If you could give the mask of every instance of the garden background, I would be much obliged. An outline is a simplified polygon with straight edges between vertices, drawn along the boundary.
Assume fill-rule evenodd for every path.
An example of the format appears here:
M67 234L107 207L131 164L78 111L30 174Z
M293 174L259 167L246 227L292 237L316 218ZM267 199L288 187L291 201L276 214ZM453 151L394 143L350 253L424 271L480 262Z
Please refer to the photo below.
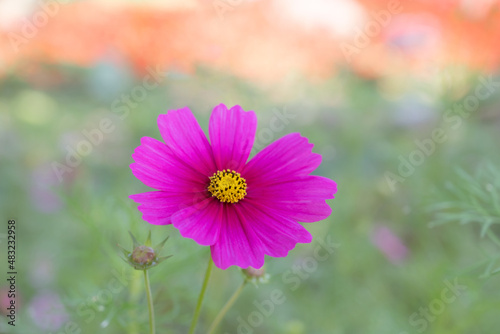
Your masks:
M64 1L1 0L0 7L0 151L1 272L7 277L7 220L16 219L17 314L15 328L2 316L0 333L146 333L148 317L142 275L123 263L117 244L131 248L128 230L143 241L151 229L154 244L170 236L163 253L174 256L150 271L159 333L187 333L210 250L180 236L173 226L154 226L144 222L129 195L149 190L130 173L131 155L143 135L160 139L155 119L168 110L189 106L206 132L210 111L220 103L255 111L259 120L254 153L287 133L298 132L309 138L324 161L315 174L331 178L339 184L336 198L328 201L334 211L327 220L305 225L313 236L312 244L300 244L285 258L267 258L265 267L270 276L269 283L247 287L221 324L219 333L330 334L496 333L499 327L500 291L499 270L500 176L500 2L493 0L412 0L313 0ZM203 333L242 279L239 267L213 271L197 333ZM9 284L3 277L0 284L2 313L7 313Z

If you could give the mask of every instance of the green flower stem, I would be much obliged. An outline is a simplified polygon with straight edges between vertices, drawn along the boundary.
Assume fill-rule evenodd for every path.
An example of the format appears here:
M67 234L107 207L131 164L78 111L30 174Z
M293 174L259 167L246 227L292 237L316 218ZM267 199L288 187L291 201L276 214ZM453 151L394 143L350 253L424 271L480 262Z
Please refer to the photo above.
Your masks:
M215 330L221 321L237 299L241 293L245 286L247 282L246 278L236 291L235 291L231 297L220 311L214 320L208 331L208 334L212 334Z
M144 274L146 290L148 302L149 316L150 334L155 334L155 325L154 310L153 299L152 298L150 284L148 272L147 270L144 270Z
M130 305L138 305L140 302L140 298L143 291L142 289L143 285L140 271L132 270L131 277L132 277L131 281L129 285L129 301ZM129 318L131 321L127 327L127 334L135 334L140 331L140 327L137 321L137 308L130 308L128 314Z
M210 276L213 264L213 262L211 256L209 256L209 262L206 271L204 280L200 294L198 298L198 300L194 315L192 320L189 332L189 334L193 334L195 330L201 309L202 304Z

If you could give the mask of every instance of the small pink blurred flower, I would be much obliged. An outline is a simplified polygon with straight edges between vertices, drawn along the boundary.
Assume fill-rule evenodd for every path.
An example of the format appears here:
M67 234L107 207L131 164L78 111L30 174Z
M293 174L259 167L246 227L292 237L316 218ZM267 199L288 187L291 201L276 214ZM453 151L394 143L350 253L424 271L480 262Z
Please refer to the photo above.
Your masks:
M58 185L58 180L52 169L49 165L44 164L35 168L32 174L32 180L30 188L30 195L34 206L41 212L48 213L58 211L62 206L62 202L54 191L53 189Z
M44 330L53 331L58 330L63 324L69 320L69 316L62 302L57 294L53 292L48 291L42 292L35 296L30 303L28 311L34 323L40 328Z
M7 287L3 287L1 288L0 289L0 313L6 315L7 313L7 306L8 308L10 304L10 300L8 297L8 293L9 289Z
M3 315L8 315L10 311L6 309L11 305L11 301L14 300L15 302L16 308L19 309L22 304L22 297L18 291L15 292L15 296L12 295L8 286L2 286L4 287L0 287L0 314ZM10 295L11 297L8 296Z
M54 279L54 264L51 257L48 253L42 252L36 256L30 271L29 272L29 276L31 284L35 287L41 288L49 285Z
M385 226L380 226L375 229L372 234L371 238L372 242L385 256L391 263L395 264L399 264L406 258L408 254L408 250L399 237L393 233L391 229Z
M391 47L399 49L406 55L411 57L428 59L435 56L436 52L442 44L442 37L441 28L437 19L431 15L419 14L405 14L397 17L390 24L385 32L385 40Z

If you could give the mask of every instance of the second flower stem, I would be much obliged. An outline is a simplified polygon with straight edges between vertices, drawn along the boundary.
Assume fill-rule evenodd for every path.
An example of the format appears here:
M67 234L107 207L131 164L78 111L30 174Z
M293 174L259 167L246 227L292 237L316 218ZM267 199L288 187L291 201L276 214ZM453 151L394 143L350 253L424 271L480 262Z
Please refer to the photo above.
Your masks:
M245 286L247 282L246 278L236 291L235 291L228 301L220 311L214 320L208 331L208 334L212 334L215 330L228 311L232 306L239 296Z
M152 298L150 285L148 271L144 269L144 274L145 282L147 297L148 302L149 316L150 334L155 334L155 326L154 311L153 300Z
M213 262L211 256L209 256L209 262L206 271L204 280L200 294L198 298L198 300L194 315L192 320L189 332L189 334L193 334L195 330L201 309L202 304L210 276L213 264Z

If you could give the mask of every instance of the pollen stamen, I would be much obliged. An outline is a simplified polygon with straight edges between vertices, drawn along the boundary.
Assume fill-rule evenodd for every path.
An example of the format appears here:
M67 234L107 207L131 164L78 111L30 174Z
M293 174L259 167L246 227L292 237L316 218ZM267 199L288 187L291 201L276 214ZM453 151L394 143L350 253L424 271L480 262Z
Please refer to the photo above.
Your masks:
M216 197L220 201L224 203L236 203L243 199L246 195L246 189L247 187L246 180L238 173L236 171L227 169L228 170L223 170L213 174L210 178L210 185L208 186L208 190L212 195L212 197Z

